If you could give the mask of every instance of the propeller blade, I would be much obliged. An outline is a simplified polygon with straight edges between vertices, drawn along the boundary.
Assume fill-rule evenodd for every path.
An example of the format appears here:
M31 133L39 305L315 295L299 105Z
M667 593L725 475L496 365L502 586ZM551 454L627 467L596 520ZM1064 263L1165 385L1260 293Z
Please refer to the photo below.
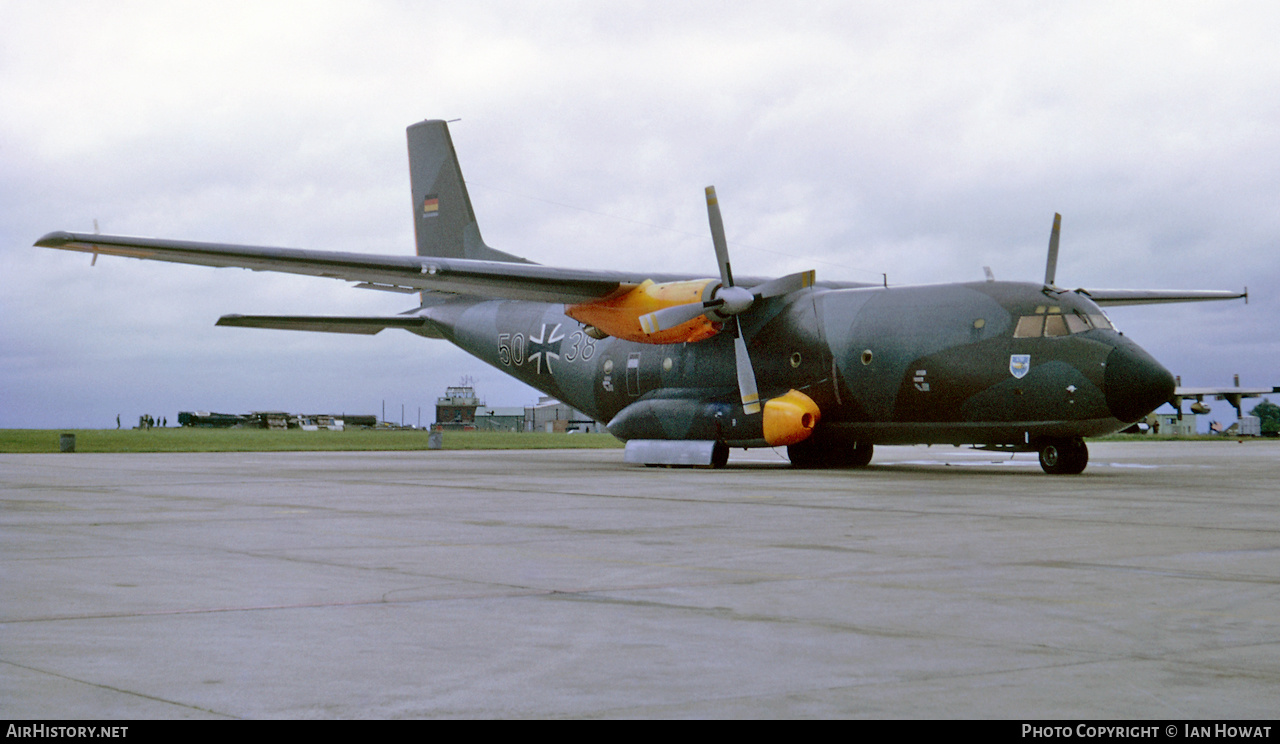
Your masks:
M722 287L717 292L717 297L725 301L726 306L732 306L731 314L735 316L749 307L754 294L737 289L733 283L722 219L714 186L708 186L705 190L711 231L721 276ZM743 335L740 318L734 317L735 327L735 337L734 342L736 369L741 398L745 413L749 415L759 413L761 408L755 376Z
M812 286L815 280L815 271L809 270L773 279L750 290L754 296L761 298L768 298L782 296Z
M642 329L645 333L650 334L670 329L692 320L704 314L707 310L705 303L693 302L664 308L639 317L639 321Z
M723 223L714 186L707 186L705 191L711 231L718 264L720 271L721 282L724 287L734 287L728 255Z
M1061 215L1056 212L1051 233L1046 268L1046 274L1044 283L1046 287L1053 287L1056 276L1056 269L1059 247L1059 242L1061 223Z
M694 302L660 309L642 316L638 319L642 330L647 334L669 330L704 315L715 322L722 322L747 310L756 298L780 296L813 285L814 271L802 272L771 280L751 290L734 286L722 219L714 186L705 188L710 227L722 282L710 300L702 303ZM750 361L745 358L745 345L739 355L740 380L743 359L746 359L746 370L750 376ZM754 390L754 376L750 383Z
M756 380L743 335L740 320L735 318L737 332L735 336L735 358L741 398L745 413L749 415L761 412L761 407Z

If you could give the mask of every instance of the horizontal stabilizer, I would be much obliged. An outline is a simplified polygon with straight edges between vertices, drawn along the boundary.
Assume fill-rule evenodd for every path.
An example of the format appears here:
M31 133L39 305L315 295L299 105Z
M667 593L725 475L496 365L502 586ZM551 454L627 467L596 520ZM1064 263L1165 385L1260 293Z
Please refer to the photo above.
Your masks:
M374 335L386 328L402 328L435 338L443 337L430 319L417 315L405 315L378 317L305 316L250 316L233 314L221 317L215 325L289 330Z

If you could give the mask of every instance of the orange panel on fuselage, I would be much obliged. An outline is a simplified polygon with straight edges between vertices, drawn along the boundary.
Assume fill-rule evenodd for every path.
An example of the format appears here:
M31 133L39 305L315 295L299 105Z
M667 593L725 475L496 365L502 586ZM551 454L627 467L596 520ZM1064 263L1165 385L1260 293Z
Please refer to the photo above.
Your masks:
M610 336L639 343L658 344L693 342L709 338L720 331L724 324L712 321L703 315L673 328L653 333L645 333L640 324L640 317L664 308L691 303L701 303L709 299L718 282L712 279L656 284L649 279L626 292L612 297L566 307L565 314L581 322L599 329Z

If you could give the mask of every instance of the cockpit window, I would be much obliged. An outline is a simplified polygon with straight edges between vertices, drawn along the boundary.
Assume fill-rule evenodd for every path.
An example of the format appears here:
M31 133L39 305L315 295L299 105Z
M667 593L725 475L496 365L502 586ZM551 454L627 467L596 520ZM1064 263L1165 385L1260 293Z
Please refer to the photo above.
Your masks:
M1035 313L1021 316L1016 325L1014 332L1014 338L1060 337L1085 332L1094 329L1114 330L1114 326L1104 314L1086 314L1068 309L1065 313L1061 306L1050 306L1042 305L1035 308Z
M1029 338L1038 337L1042 335L1044 323L1044 316L1034 315L1021 316L1014 331L1014 338Z
M1045 323L1044 335L1048 337L1068 336L1068 331L1066 322L1061 314L1046 316Z

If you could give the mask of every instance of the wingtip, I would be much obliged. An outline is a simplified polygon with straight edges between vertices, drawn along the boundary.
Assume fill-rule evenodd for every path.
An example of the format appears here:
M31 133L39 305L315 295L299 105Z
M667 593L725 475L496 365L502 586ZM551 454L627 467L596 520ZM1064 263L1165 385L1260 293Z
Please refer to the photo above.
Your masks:
M64 231L54 231L43 236L33 244L37 247L45 247L56 248L61 247L75 240L74 234Z

